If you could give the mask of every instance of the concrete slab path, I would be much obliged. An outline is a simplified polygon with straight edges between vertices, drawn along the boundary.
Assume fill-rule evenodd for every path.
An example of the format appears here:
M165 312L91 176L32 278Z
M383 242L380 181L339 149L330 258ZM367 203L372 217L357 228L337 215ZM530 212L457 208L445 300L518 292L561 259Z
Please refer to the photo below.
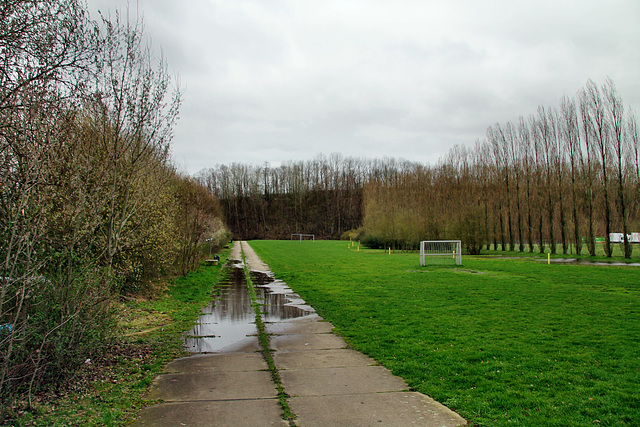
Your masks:
M365 355L348 348L344 340L332 333L333 326L314 313L303 317L266 323L266 331L271 337L272 354L288 399L290 410L296 415L295 426L459 426L468 424L459 415L425 395L410 390L404 381ZM226 354L198 355L174 361L154 383L150 398L162 399L163 403L149 407L142 412L136 425L181 426L253 426L288 425L282 418L276 397L277 392L264 359L250 347ZM268 268L246 242L242 242L242 249L251 270L269 272ZM241 259L240 246L236 241L232 251L232 258Z

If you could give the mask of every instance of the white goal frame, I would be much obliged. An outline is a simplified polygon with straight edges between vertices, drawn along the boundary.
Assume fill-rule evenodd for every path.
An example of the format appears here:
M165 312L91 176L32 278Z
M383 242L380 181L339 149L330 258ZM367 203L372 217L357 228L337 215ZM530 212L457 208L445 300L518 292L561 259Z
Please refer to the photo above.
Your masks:
M315 242L315 235L313 234L302 234L294 233L296 234L291 234L291 240L295 239L294 238L294 236L299 236L299 240L302 241L303 239L303 237L309 237L313 238L311 240Z
M427 257L436 257L454 259L456 265L462 265L461 246L461 240L434 240L430 241L420 241L420 266L427 266Z

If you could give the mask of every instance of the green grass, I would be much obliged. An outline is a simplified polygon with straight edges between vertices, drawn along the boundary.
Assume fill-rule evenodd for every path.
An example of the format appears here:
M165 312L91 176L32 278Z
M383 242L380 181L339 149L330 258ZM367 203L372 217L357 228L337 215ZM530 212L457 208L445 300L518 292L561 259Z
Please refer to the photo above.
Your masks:
M174 279L158 298L151 300L133 300L125 302L118 308L120 324L118 345L113 347L114 354L109 355L108 360L95 367L96 374L84 373L89 376L87 384L60 398L41 402L34 411L24 413L10 425L23 426L121 426L133 421L138 410L151 403L144 398L154 377L160 373L169 362L188 353L184 351L182 334L193 326L202 309L217 291L216 286L220 282L221 267L226 261L229 252L227 249L221 256L220 266L202 267L196 272Z
M252 245L280 279L284 280L336 328L354 348L367 354L407 380L411 387L434 398L460 413L473 425L521 425L526 426L579 425L640 425L640 268L580 265L551 265L532 259L500 259L484 256L463 256L463 266L419 267L417 253L397 253L389 255L385 251L347 249L347 242L253 241Z

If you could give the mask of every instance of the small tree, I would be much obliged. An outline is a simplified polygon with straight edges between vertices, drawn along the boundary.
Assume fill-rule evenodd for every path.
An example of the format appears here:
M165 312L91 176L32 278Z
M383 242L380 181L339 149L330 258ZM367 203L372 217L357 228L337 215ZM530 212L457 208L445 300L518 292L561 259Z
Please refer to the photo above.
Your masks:
M486 232L483 217L483 210L482 206L479 205L470 207L461 212L456 224L454 226L454 234L460 237L463 246L468 253L472 255L479 255L481 251L484 241L484 237Z

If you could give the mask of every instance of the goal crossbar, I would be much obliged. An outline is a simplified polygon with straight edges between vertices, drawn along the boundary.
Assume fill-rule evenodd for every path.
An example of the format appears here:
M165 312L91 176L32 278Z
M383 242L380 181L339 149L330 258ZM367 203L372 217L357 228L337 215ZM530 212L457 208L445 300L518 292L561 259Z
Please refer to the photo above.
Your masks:
M424 266L427 264L427 260L432 257L447 258L454 260L456 265L462 265L461 256L461 240L438 240L436 241L420 241L420 266Z

